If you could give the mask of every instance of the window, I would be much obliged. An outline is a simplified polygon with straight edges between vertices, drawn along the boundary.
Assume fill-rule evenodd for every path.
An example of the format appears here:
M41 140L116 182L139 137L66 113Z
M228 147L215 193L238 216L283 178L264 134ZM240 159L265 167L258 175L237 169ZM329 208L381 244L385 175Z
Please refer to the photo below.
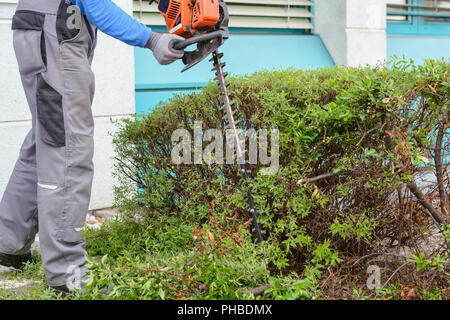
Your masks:
M387 5L388 11L388 20L395 21L405 21L409 18L401 13L408 10L407 0L389 0Z
M230 15L230 27L235 28L258 29L299 29L308 30L312 29L312 25L311 21L312 17L311 9L312 5L312 1L306 0L226 0ZM137 19L146 24L152 26L164 26L165 24L163 17L157 10L156 4L149 6L148 1L142 0L134 1L134 14Z
M415 19L424 19L424 22L450 22L450 0L387 0L387 6L388 10L387 14L390 21L411 21Z
M425 0L424 3L424 11L431 14L433 14L429 16L425 16L425 21L437 21L450 22L450 0ZM435 15L434 17L433 15L434 13Z

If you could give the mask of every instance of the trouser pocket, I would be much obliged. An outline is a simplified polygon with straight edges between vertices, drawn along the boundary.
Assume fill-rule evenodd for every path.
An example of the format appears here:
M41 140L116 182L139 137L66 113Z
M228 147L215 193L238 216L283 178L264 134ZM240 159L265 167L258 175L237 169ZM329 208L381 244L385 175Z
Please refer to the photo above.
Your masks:
M59 43L77 38L81 32L83 20L83 16L80 10L77 6L73 5L71 1L61 0L57 15L56 26L56 31Z
M14 38L13 42L15 51L19 64L19 69L22 75L28 75L37 74L46 70L47 59L45 39L43 30L45 19L45 14L38 12L21 10L23 11L16 11L12 21L12 30L14 30Z
M43 141L48 144L55 147L60 147L65 146L65 130L63 106L63 99L61 94L60 94L45 81L41 74L37 74L37 93L36 97L37 109L37 115L40 126L40 136Z
M44 27L46 15L43 13L27 10L18 10L13 17L12 22L12 28L14 31L14 46L18 62L20 73L26 77L36 77L36 100L37 116L39 123L39 134L41 139L46 143L55 147L60 147L65 145L65 136L64 119L62 103L62 95L59 93L46 82L42 75L45 74L47 63L47 57Z

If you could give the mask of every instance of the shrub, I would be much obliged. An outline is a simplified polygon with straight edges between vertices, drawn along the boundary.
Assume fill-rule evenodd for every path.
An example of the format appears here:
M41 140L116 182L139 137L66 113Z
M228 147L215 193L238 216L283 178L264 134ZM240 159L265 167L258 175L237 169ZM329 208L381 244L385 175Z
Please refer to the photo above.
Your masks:
M246 196L249 186L254 190L263 227L268 231L267 240L271 244L270 269L273 274L294 272L304 277L309 289L315 288L324 271L346 265L365 255L384 252L392 244L413 246L422 229L433 220L445 225L449 211L448 182L444 174L444 150L448 150L448 120L450 115L449 62L443 61L426 61L425 66L416 66L406 61L394 61L388 66L358 68L340 67L310 71L290 69L272 72L262 71L249 76L232 78L229 90L238 108L242 130L279 128L279 171L272 175L261 175L261 164L251 166L253 182L248 186L243 182L236 165L207 164L175 165L171 158L174 145L171 134L178 129L186 129L194 136L194 121L203 121L203 130L225 127L222 111L218 107L219 92L213 82L198 93L175 96L151 112L119 123L120 129L113 139L117 155L116 174L121 184L116 189L117 203L129 212L140 212L145 220L157 216L177 217L194 225L206 224L212 216L226 229L233 220L233 227L250 226ZM424 194L413 178L426 165L432 165L438 181L436 202L431 201L432 193ZM296 290L285 293L291 296L302 291L303 282L298 282Z

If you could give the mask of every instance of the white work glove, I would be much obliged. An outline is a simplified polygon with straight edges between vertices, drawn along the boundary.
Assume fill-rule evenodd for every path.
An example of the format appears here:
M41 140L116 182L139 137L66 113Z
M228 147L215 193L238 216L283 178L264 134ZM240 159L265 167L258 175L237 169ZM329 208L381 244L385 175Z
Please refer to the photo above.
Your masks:
M177 35L166 33L162 33L152 32L150 37L145 47L151 50L158 62L162 65L166 65L170 64L184 56L184 50L177 50L173 48L174 42L180 41L184 41L185 39Z

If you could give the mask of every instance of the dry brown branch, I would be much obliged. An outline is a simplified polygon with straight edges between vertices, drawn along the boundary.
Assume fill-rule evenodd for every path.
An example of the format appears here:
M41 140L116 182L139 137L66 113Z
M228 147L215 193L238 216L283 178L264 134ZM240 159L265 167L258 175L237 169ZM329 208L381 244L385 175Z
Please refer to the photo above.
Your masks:
M422 192L417 186L414 182L410 182L406 184L408 185L407 186L410 190L416 197L421 204L427 211L429 214L438 225L443 224L449 219L436 209L433 205L426 201Z
M445 189L444 178L444 170L442 160L442 153L441 151L443 147L443 139L446 131L448 127L448 120L449 120L447 115L450 111L450 107L449 107L443 120L440 125L437 137L435 146L434 155L436 174L438 188L439 192L441 212L445 215L447 200L447 194Z

